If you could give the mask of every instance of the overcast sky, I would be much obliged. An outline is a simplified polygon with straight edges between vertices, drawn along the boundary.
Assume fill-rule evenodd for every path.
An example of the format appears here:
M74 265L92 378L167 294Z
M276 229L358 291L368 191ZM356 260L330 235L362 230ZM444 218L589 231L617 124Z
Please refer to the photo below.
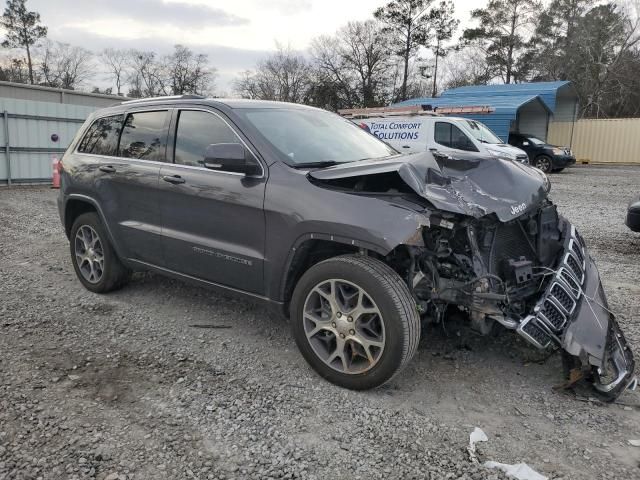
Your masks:
M168 52L176 42L187 45L199 53L208 53L211 63L218 69L217 94L231 93L231 81L241 71L253 68L257 60L274 50L276 42L304 51L313 37L332 33L348 21L371 18L372 12L387 0L138 0L28 0L28 8L40 12L43 23L48 26L50 39L69 43L97 51L106 47L123 48L150 49L163 53ZM470 9L478 5L477 1L456 1L457 16L466 23Z

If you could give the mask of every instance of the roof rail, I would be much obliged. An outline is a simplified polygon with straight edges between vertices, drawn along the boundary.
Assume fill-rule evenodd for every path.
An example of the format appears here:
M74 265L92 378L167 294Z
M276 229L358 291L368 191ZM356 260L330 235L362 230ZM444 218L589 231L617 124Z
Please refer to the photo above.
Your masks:
M422 105L417 105L393 107L380 107L338 110L339 114L346 118L358 118L399 116L426 115L434 116L458 114L488 114L495 111L494 107L473 105L467 106L441 106L433 107L427 104Z
M154 97L142 98L131 100L121 102L121 104L129 104L145 102L152 101L180 100L193 99L205 99L206 97L201 95L189 94L182 95L162 96Z

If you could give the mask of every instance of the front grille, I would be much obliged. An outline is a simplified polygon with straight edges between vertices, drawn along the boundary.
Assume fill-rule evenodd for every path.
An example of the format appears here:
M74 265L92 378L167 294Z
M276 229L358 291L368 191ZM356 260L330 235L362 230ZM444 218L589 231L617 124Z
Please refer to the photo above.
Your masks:
M579 263L573 255L568 252L565 258L565 262L579 282L582 283L584 279L584 275L583 270Z
M564 244L564 254L552 279L547 286L544 294L538 301L533 309L534 313L521 321L517 329L518 333L531 343L540 348L546 348L552 340L559 345L561 334L577 307L581 296L585 275L585 260L586 255L583 249L583 241L575 229L571 227Z
M570 289L570 291L576 298L580 297L581 290L580 286L572 274L564 267L558 270L559 275L558 276L567 284Z
M539 313L543 316L542 318L545 323L555 331L557 332L561 330L564 326L566 322L566 318L558 306L554 304L551 300L545 299L543 306Z
M555 283L552 287L550 291L549 298L556 301L561 308L568 314L572 314L576 306L576 302L565 289L559 283Z
M529 341L540 348L545 348L550 345L551 339L544 329L537 323L537 319L534 317L529 317L523 321L518 329L518 332Z
M570 242L570 250L574 253L581 264L584 265L584 255L581 247L577 242L572 239Z

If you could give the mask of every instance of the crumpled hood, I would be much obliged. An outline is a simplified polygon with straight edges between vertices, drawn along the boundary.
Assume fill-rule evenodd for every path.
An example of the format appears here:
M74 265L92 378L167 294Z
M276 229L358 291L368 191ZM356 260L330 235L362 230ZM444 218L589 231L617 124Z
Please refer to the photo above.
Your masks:
M476 154L456 155L455 159L424 152L414 154L397 156L389 159L360 161L309 172L310 176L318 180L329 180L359 176L396 172L409 187L433 204L435 208L455 213L478 217L494 213L501 221L506 222L534 208L548 195L548 181L543 173L536 169L518 162L496 159Z

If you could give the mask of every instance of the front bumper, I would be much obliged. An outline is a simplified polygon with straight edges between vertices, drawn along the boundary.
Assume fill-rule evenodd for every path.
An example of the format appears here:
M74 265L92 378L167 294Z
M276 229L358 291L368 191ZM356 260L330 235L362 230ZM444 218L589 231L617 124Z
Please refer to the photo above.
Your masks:
M576 160L575 156L569 155L554 155L552 159L553 169L561 168L565 168L575 164Z
M631 230L636 232L640 232L640 196L631 202L628 207L626 220L625 223Z
M539 348L545 348L553 344L562 348L571 355L579 358L583 367L591 367L594 378L594 387L603 394L615 398L627 388L635 384L633 355L626 342L613 314L609 309L596 265L586 251L583 240L572 225L567 223L563 254L544 293L538 301L532 313L522 320L517 329L520 335Z

